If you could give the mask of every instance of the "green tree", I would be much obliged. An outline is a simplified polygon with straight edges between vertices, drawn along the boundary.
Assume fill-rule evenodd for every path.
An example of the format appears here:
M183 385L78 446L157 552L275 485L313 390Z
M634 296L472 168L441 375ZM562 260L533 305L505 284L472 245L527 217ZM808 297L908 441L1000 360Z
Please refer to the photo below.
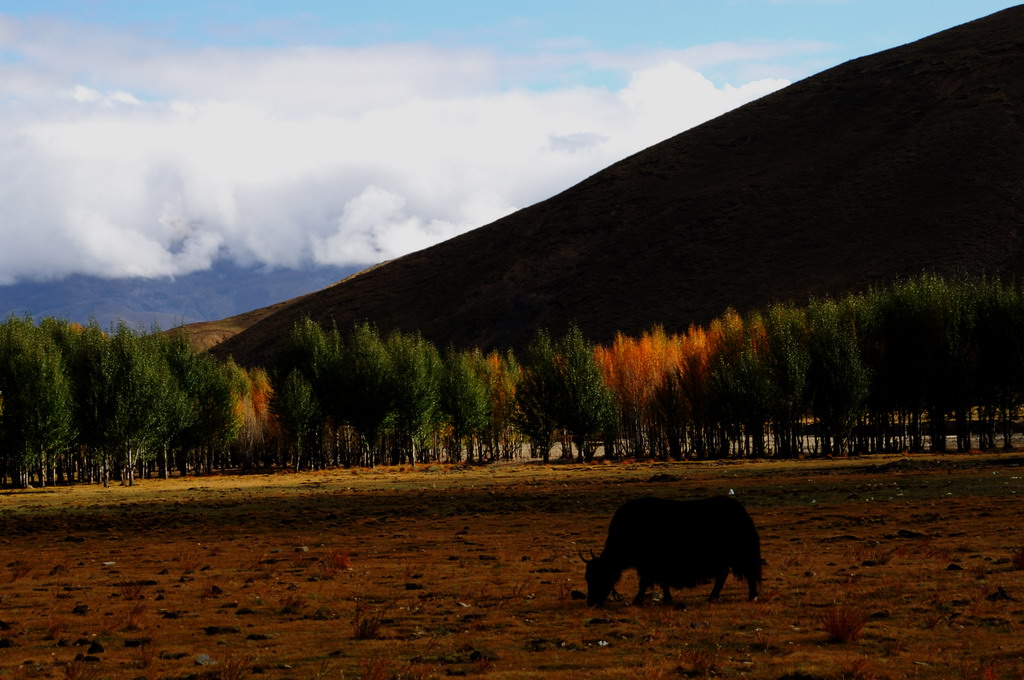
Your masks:
M774 425L775 446L776 454L787 459L796 456L801 449L801 421L809 409L808 396L808 374L810 366L810 354L807 345L807 331L804 311L789 305L776 304L770 307L765 315L765 346L761 356L767 376L767 408Z
M112 415L113 405L108 393L115 378L108 374L113 368L113 363L105 358L109 339L93 319L78 335L66 337L67 345L64 351L66 357L73 391L74 415L79 441L89 455L90 469L98 473L100 482L107 486L113 461L112 452L108 446L107 425Z
M332 392L332 401L338 405L337 412L341 419L350 424L360 436L365 461L374 464L380 462L380 446L385 429L395 410L397 397L391 357L375 326L365 323L355 325L343 339L334 370L330 371Z
M613 393L605 383L595 357L593 344L585 339L578 326L572 324L566 334L556 345L556 391L559 397L556 401L555 417L559 424L570 432L578 454L587 461L592 460L595 450L592 439L596 435L602 434L616 423L615 399Z
M59 348L50 335L36 329L30 317L12 317L0 327L0 391L3 395L4 408L0 418L0 448L5 454L5 465L15 485L28 486L31 473L35 473L41 485L47 484L52 457L69 444L74 434L70 385Z
M394 446L392 463L397 464L405 461L416 463L416 447L421 442L438 409L442 362L435 346L417 334L403 334L396 331L389 335L386 342L386 350L389 356L390 368L389 376L394 388L393 414Z
M549 462L555 431L558 426L555 414L558 407L558 363L554 345L548 333L540 328L523 352L520 367L520 377L516 391L513 421L529 443L532 457L541 457L545 463Z
M979 340L977 336L979 304L983 282L975 279L955 279L946 282L943 302L936 312L940 319L941 334L940 339L944 379L937 380L937 389L942 395L941 400L953 414L958 452L970 451L972 438L973 408L977 403Z
M976 385L981 424L980 447L987 450L996 448L997 431L1001 436L1005 450L1012 448L1012 430L1013 416L1020 408L1024 392L1024 296L1019 288L991 280L983 288L978 300Z
M188 473L190 465L199 465L193 457L205 443L200 425L201 413L201 397L204 371L200 364L204 361L203 356L194 351L184 334L174 332L159 346L170 376L162 404L158 452L158 470L162 477L168 476L172 467L177 467L183 475Z
M838 455L846 453L852 431L863 412L870 385L870 376L860 354L857 337L857 330L852 322L851 300L844 305L827 299L812 301L806 310L810 334L809 345L810 364L808 373L812 410L820 425L824 453Z
M463 447L467 448L467 461L472 462L475 442L489 423L491 405L486 375L486 361L478 350L464 352L449 348L445 355L439 393L439 405L442 416L451 429L451 456L460 461Z
M930 380L930 367L933 363L931 337L932 329L927 327L924 299L926 291L911 281L872 292L869 297L878 311L872 325L877 328L877 348L873 358L877 375L870 400L878 411L893 414L898 422L895 438L899 447L915 451L923 450L923 416L926 398L925 382Z
M107 405L103 436L105 448L111 452L121 474L122 483L133 486L136 466L152 458L162 415L163 399L168 389L170 373L154 342L134 332L121 322L102 352L104 389Z
M298 370L315 391L318 398L327 409L330 395L334 388L329 384L332 377L325 374L330 370L336 369L337 356L340 351L340 341L337 331L326 332L320 325L308 317L304 317L294 325L287 337L281 344L272 361L272 373L282 384L292 370Z
M770 376L762 356L765 343L765 333L763 321L757 313L745 322L734 310L729 310L724 318L722 347L715 360L711 381L712 399L718 419L727 434L741 452L761 456L765 454L765 426L770 416L768 408L771 396Z
M319 409L320 423L308 436L314 439L304 442L303 453L323 449L325 433L339 431L348 418L344 410L346 406L340 357L341 349L341 338L336 328L328 332L306 316L294 326L274 358L271 375L274 392L279 391L292 370L298 370L312 390Z
M300 370L294 367L279 386L275 389L271 398L271 409L296 448L295 461L295 470L300 469L305 453L307 442L318 440L316 432L322 421L321 407L316 397L312 386Z
M909 413L910 450L922 450L926 414L927 432L933 450L945 451L948 417L958 411L963 425L974 382L976 310L969 287L951 283L939 276L926 274L895 285L880 294L880 327L886 355L885 369L879 382L879 394L891 394L889 407Z

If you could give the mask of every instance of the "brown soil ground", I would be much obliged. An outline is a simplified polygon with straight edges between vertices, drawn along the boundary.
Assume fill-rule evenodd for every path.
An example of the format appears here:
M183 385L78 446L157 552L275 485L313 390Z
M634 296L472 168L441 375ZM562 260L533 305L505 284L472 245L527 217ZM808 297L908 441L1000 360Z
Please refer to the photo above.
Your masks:
M133 488L78 487L0 493L0 678L420 678L458 676L489 678L791 678L1020 678L1024 673L1024 585L1020 500L1024 487L1020 457L980 455L940 457L926 456L811 462L554 465L512 464L469 469L443 467L143 480ZM767 567L762 599L747 603L743 586L731 579L717 604L703 602L711 586L677 593L674 604L627 605L636 584L631 571L618 587L625 600L592 610L577 598L585 588L579 550L600 549L610 515L623 500L647 493L686 499L731 491L744 502L760 528ZM830 643L823 620L833 614L867 620L857 639Z

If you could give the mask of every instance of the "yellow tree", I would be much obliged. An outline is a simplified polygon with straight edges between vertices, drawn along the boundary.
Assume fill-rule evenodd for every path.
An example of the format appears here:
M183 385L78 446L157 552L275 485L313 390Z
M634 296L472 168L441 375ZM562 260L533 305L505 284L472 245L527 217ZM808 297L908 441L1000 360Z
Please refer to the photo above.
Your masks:
M679 337L679 356L677 369L669 378L676 382L680 405L688 435L690 448L700 459L708 456L716 438L710 401L712 366L723 342L724 334L722 323L716 319L707 330L701 326L691 326L685 335Z
M615 397L618 406L620 435L623 439L628 455L635 457L645 457L656 449L665 450L663 439L654 435L655 419L652 411L658 386L663 382L668 374L675 369L678 359L678 344L659 327L645 333L639 338L633 338L619 333L610 347L599 346L595 348L595 358L601 370L603 378Z
M237 440L239 455L239 464L244 468L249 468L257 464L268 464L268 460L257 461L257 456L273 448L273 444L278 441L280 427L275 416L270 407L273 390L268 374L263 368L240 369L240 377L245 379L246 387L235 394L235 410L236 420L241 426Z
M492 459L498 457L509 459L517 455L522 442L513 424L515 415L516 401L516 388L519 378L519 366L511 352L503 355L493 350L486 358L484 366L488 392L491 404L491 418L485 433L486 445L490 450Z

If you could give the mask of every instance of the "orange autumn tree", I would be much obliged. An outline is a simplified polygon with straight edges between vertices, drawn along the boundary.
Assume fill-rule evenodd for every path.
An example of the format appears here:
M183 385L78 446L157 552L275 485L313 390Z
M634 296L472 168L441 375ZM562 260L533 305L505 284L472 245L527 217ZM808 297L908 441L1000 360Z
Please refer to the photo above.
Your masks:
M655 387L653 413L660 432L666 443L666 454L675 459L681 458L686 450L699 458L708 458L716 437L712 421L712 406L710 401L712 366L721 346L723 336L722 323L716 320L708 330L701 326L691 325L686 334L672 337L674 364Z
M636 458L647 457L664 449L664 438L657 435L653 410L657 388L678 365L678 343L659 326L636 339L619 333L610 347L595 346L595 358L605 382L612 392L618 406L620 439L627 455Z

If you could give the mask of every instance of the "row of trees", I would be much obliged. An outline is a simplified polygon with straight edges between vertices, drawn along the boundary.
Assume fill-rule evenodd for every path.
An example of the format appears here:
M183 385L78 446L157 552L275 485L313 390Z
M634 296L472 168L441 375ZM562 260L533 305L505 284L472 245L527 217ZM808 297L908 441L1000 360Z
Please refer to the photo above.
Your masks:
M557 439L564 439L563 451L593 458L596 436L614 432L616 404L595 360L594 348L575 327L557 342L541 331L518 359L512 352L483 354L479 351L449 348L443 353L420 336L394 332L383 338L370 324L356 325L348 334L326 329L307 319L297 325L276 358L273 372L277 386L271 406L289 440L294 443L296 466L411 464L435 461L487 461L520 456L526 444L534 455L548 459Z
M591 460L602 447L605 457L686 458L835 455L847 452L1009 448L1024 393L1024 294L1019 287L985 279L946 280L924 275L908 282L838 299L814 300L804 307L777 305L744 316L730 310L710 324L672 335L656 328L638 337L619 336L608 346L593 346L575 326L557 340L541 330L518 354L437 348L418 335L395 332L383 336L366 323L341 332L306 320L296 325L267 371L242 367L193 352L181 335L134 332L123 325L109 331L46 319L12 318L0 327L0 478L18 484L119 479L129 485L136 474L197 473L225 467L311 467L495 460L529 454L545 460L558 448L565 457Z
M109 482L112 477L131 485L137 473L168 475L173 469L183 474L206 471L258 454L276 425L269 412L270 382L264 370L245 371L232 362L222 363L208 355L195 353L181 335L141 334L123 325L104 333L96 324L84 326L48 319L37 325L28 317L12 317L0 326L0 478L20 486L79 481Z
M1024 295L1019 287L984 279L947 280L929 275L839 300L816 299L803 308L780 304L742 316L731 310L705 328L696 326L675 337L655 330L639 338L619 336L609 348L597 348L598 361L619 407L618 442L629 455L694 456L698 457L834 455L854 450L860 453L1010 447L1024 392Z
M542 331L517 355L448 350L443 356L422 338L395 333L382 340L370 326L358 326L347 336L306 321L299 325L279 358L276 374L309 399L301 436L335 463L411 462L440 459L511 457L527 445L533 456L547 458L558 443L564 456L591 459L602 446L606 457L685 458L839 455L849 452L1009 448L1024 393L1024 294L1019 287L988 279L948 279L927 275L902 283L839 299L817 299L802 307L780 304L744 315L731 310L705 327L696 325L680 335L654 329L637 338L619 334L609 346L592 346L574 326L558 341ZM297 441L301 431L283 420L284 429ZM281 392L276 403L288 404L288 393Z

